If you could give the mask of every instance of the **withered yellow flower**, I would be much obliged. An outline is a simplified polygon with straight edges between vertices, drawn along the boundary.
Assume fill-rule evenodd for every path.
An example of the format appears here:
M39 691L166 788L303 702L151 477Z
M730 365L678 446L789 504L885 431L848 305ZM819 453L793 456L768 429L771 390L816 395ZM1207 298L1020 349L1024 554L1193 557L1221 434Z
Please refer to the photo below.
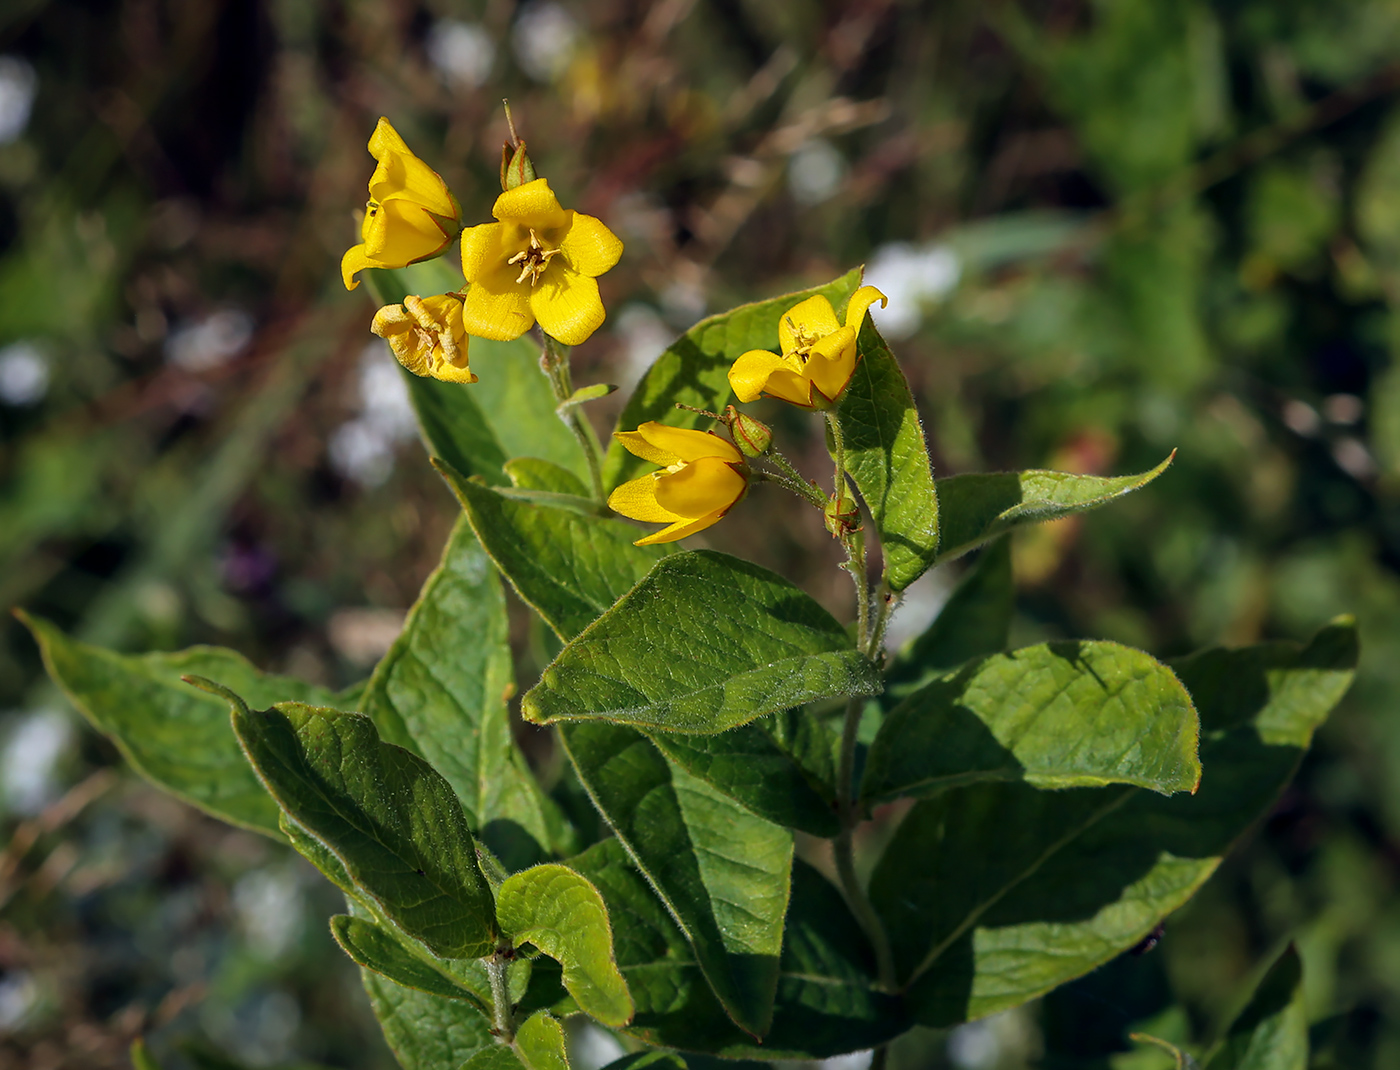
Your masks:
M850 298L844 325L838 322L829 300L818 294L792 307L779 321L779 336L782 355L762 350L747 351L736 360L727 375L738 400L748 403L765 394L807 409L827 409L833 406L848 386L857 364L857 336L869 306L877 300L884 306L888 301L876 287L863 286Z
M605 314L596 278L618 263L624 244L597 218L561 208L546 179L540 178L500 194L491 211L498 221L464 229L461 244L463 274L470 285L462 315L469 335L508 341L521 335L538 321L544 332L568 346L581 344L604 322Z
M353 276L366 267L397 268L439 255L461 230L461 210L442 178L411 152L389 122L381 116L367 147L378 164L369 183L369 198L361 228L362 242L345 252L341 266L344 285L352 291L359 283Z
M450 382L474 383L478 377L468 367L468 338L462 325L462 298L455 293L424 298L408 295L402 305L383 306L376 314L371 326L371 332L386 339L400 363L414 374Z
M714 433L670 427L653 421L641 424L635 432L615 432L614 437L631 453L662 466L660 470L622 484L613 491L607 503L615 512L643 522L669 524L665 529L636 540L636 546L675 541L713 525L744 496L748 485L748 467L741 453L732 444Z

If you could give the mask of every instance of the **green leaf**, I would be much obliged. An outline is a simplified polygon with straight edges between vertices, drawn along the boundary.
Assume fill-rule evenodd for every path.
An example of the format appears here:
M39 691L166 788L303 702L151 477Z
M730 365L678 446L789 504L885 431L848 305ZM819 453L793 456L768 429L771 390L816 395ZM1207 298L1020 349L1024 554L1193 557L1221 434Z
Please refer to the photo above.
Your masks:
M670 762L643 734L622 726L590 723L562 725L561 737L586 790L694 948L694 957L732 1020L753 1036L762 1036L770 1025L789 890L793 843L792 833L760 818Z
M509 457L495 434L470 384L449 383L415 375L405 369L401 369L424 443L430 455L441 459L465 475L478 477L493 485L505 485L508 481L504 468Z
M1004 532L1025 524L1045 522L1093 509L1145 486L1165 471L1175 457L1175 452L1152 470L1133 476L1103 477L1037 470L1014 473L973 473L939 479L936 483L941 515L941 533L936 563L954 558Z
M478 1051L462 1064L459 1070L533 1070L527 1067L513 1047L500 1044L494 1044Z
M569 1070L563 1027L561 1023L546 1011L542 1010L533 1014L520 1025L515 1038L515 1045L518 1056L529 1070Z
M1132 786L1043 792L1023 783L987 783L958 788L914 806L896 833L872 879L871 895L891 934L900 975L912 981L907 997L913 1014L925 1025L945 1026L1015 1006L1080 975L1140 941L1161 919L1185 902L1214 870L1232 843L1266 812L1293 774L1310 739L1355 670L1356 648L1352 623L1339 620L1303 648L1276 643L1232 652L1215 651L1191 661L1210 668L1194 676L1183 667L1182 677L1193 690L1202 720L1202 783L1197 795L1165 798ZM1253 705L1240 708L1237 697L1246 695Z
M587 499L589 492L583 481L570 471L552 462L533 457L520 457L506 462L504 469L514 488L561 494Z
M820 698L878 693L882 684L876 667L853 647L845 629L807 594L783 578L747 561L708 551L693 551L670 555L602 617L569 642L522 700L522 713L529 721L606 720L673 732L717 733L767 714Z
M697 323L657 358L638 385L618 419L618 430L632 430L651 419L676 427L697 428L708 425L708 418L697 413L676 408L677 404L720 413L732 396L727 376L730 367L741 354L752 349L778 350L778 323L781 315L799 302L820 293L836 308L842 308L860 283L860 269L856 269L826 285L741 306ZM610 445L604 461L603 476L607 490L641 474L651 463L627 453L615 439Z
M887 673L886 702L892 697L902 697L932 681L940 673L978 657L999 653L1005 649L1014 612L1015 594L1009 538L1001 538L987 546L953 592L930 627L903 649Z
M919 416L904 374L873 323L865 322L858 339L860 360L835 415L843 432L846 466L871 513L884 557L884 574L892 590L903 590L931 565L939 545L939 503Z
M182 676L197 675L213 679L265 706L285 699L327 704L335 697L328 690L286 677L263 674L237 652L214 647L195 647L179 652L127 656L70 639L47 620L16 611L38 643L49 675L97 730L112 740L135 771L158 787L226 822L278 838L278 809L245 761L229 723L227 702L182 682Z
M143 1037L138 1037L131 1044L129 1050L129 1057L132 1064L133 1070L161 1070L160 1066L150 1054ZM679 1070L685 1070L683 1062Z
M1302 963L1295 947L1291 943L1271 966L1258 985L1248 1003L1227 1029L1225 1035L1205 1061L1205 1070L1307 1070L1309 1056L1308 1018L1303 989Z
M761 1044L730 1022L705 981L695 954L670 914L661 907L617 840L607 840L572 860L570 865L589 876L602 893L617 922L617 957L637 1003L637 1014L627 1033L647 1043L733 1058L818 1059L876 1046L904 1031L910 1024L895 998L873 990L873 956L858 925L834 887L800 859L793 863L791 903L782 948L773 1021Z
M566 400L558 404L557 411L562 414L568 410L582 404L608 396L619 388L614 384L598 383L576 389Z
M634 1007L626 985L617 969L613 953L613 935L606 908L597 890L586 879L562 864L545 864L511 875L499 888L496 899L497 920L501 930L518 943L526 941L561 964L563 985L583 1011L608 1026L622 1026L631 1019Z
M796 758L775 740L768 717L723 733L713 735L649 734L649 738L672 761L740 803L754 813L778 824L824 838L836 835L839 827L832 798L820 792L822 784L805 771Z
M442 1070L446 1067L457 1067L478 1052L511 1051L498 1044L492 1034L490 1019L468 1001L448 999L401 986L375 972L361 969L361 977L373 1011L379 1021L387 1042L403 1070ZM511 1070L519 1070L518 1062Z
M428 577L401 633L375 669L358 708L373 720L383 741L407 748L427 760L452 786L465 809L468 824L514 868L540 860L554 844L552 806L537 785L512 737L507 698L514 685L507 612L500 580L464 518L458 518L438 568Z
M605 1065L601 1070L688 1070L687 1063L678 1053L661 1050L647 1050L626 1055Z
M1197 755L1199 723L1189 695L1172 671L1146 654L1109 641L1067 641L1042 644L975 660L914 692L887 715L867 755L861 803L868 807L904 796L929 797L955 787L988 780L1022 781L1040 788L1089 787L1125 782L1165 794L1196 789L1202 770Z
M462 504L482 546L520 595L562 638L572 637L612 606L619 596L647 574L667 554L662 548L633 546L637 530L619 521L592 517L563 509L507 498L444 467L439 467Z
M493 899L476 861L475 846L460 805L449 784L422 759L406 750L380 741L368 717L294 703L279 704L263 712L251 712L238 696L229 693L235 733L264 785L291 818L335 854L350 879L371 898L383 915L442 958L477 958L492 951L496 934Z
M357 965L385 976L397 984L443 998L467 1000L474 1003L483 1014L488 1013L477 993L463 986L434 960L426 956L416 954L391 934L372 921L345 915L334 915L330 921L331 934L344 951Z

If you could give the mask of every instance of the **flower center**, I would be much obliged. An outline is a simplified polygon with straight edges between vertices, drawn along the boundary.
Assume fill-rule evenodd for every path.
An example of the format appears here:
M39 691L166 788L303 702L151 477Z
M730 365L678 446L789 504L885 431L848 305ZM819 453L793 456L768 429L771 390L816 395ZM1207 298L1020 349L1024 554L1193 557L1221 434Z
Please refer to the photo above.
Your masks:
M794 337L794 347L788 355L799 357L805 364L809 356L812 347L824 337L809 330L804 326L800 326L788 315L786 321Z
M526 248L509 259L506 263L513 265L518 263L522 264L520 274L516 281L522 284L528 277L533 288L548 265L551 258L559 253L560 249L546 249L538 238L533 228L529 228L529 244Z

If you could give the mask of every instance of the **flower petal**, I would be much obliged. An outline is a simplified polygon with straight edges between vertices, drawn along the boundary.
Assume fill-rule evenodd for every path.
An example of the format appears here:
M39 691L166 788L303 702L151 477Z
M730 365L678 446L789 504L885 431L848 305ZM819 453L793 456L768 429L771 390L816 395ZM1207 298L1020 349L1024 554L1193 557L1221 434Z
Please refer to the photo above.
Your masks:
M613 436L628 452L666 468L680 460L677 456L650 443L637 431L614 432Z
M857 360L856 329L846 326L825 337L813 346L806 367L807 378L828 400L835 400L844 390L854 372Z
M379 266L377 262L368 256L364 243L349 248L342 258L341 268L343 281L347 290L354 290L359 284L359 280L353 278L359 271L369 267Z
M648 522L672 523L686 519L671 512L659 504L656 491L657 481L654 474L649 474L619 485L609 496L608 506L616 512L633 519Z
M785 356L798 347L797 332L803 332L812 338L820 338L837 330L841 325L837 319L830 303L824 296L816 295L792 307L779 320L779 333L781 348Z
M505 228L502 223L489 223L463 229L461 236L461 258L464 277L469 282L476 282L478 278L494 270L498 270L508 258L502 244Z
M724 512L718 512L694 519L677 521L667 528L635 541L635 545L650 545L676 541L709 527L722 518Z
M410 150L388 121L381 117L368 144L369 151L379 164L370 182L370 195L382 203L389 199L405 199L441 216L452 218L457 215L457 208L442 178Z
M560 248L574 270L586 276L595 277L604 273L616 265L623 251L623 244L610 229L595 217L570 211L570 222L559 243Z
M732 506L744 492L748 481L726 462L714 457L705 457L674 472L661 475L656 480L656 500L660 507L680 516L698 518L714 512L722 512Z
M771 375L780 370L793 371L794 361L764 350L753 350L744 353L734 362L728 373L729 383L740 401L746 403L754 401L762 394Z
M530 307L528 284L515 282L516 274L508 265L501 264L505 271L498 269L479 276L467 290L462 315L463 328L467 334L495 340L509 341L519 337L535 323Z
M515 222L525 226L544 227L563 225L563 211L555 195L549 187L547 179L540 178L500 194L493 206L492 214L498 220Z
M874 286L862 286L851 298L846 311L845 320L845 325L858 333L862 325L866 312L871 304L878 300L884 308L888 306L888 298Z
M368 209L362 233L369 255L389 266L400 267L438 254L448 245L451 239L432 216L420 207L405 201L388 201Z
M673 427L649 420L638 427L637 433L659 451L671 455L672 460L658 463L669 464L677 460L690 463L706 458L714 458L735 463L743 463L743 457L731 443L711 432Z
M604 321L606 315L596 280L569 270L563 264L551 263L529 294L530 309L544 331L566 345L575 346L587 340Z

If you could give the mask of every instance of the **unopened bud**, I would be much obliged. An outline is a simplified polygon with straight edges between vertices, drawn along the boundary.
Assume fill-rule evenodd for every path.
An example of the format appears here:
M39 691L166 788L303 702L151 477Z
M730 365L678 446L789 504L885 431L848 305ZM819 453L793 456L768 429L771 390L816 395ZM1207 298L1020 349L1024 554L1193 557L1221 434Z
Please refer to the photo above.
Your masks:
M532 162L528 156L526 143L521 139L516 146L508 142L503 145L500 179L502 190L507 191L535 180L537 176Z
M843 539L859 529L861 525L859 509L854 499L844 495L829 498L824 510L825 526L833 538Z
M772 431L767 425L739 411L731 403L725 410L723 421L728 427L735 444L745 455L755 458L765 455L770 449L772 442Z

